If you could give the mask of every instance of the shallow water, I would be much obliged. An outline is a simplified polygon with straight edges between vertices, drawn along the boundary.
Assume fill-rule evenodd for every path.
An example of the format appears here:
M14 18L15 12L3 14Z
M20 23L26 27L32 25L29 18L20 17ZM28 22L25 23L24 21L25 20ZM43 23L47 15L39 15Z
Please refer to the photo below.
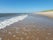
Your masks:
M31 15L27 15L29 16L27 17L23 20L15 23L11 25L6 27L6 28L0 30L0 39L3 40L53 40L53 19L51 18L50 18L43 16L36 15L36 16Z

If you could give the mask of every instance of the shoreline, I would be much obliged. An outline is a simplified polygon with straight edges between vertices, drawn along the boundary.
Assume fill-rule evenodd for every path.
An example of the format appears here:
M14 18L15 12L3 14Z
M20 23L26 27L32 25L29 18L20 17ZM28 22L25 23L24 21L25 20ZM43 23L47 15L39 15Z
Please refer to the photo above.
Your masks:
M3 40L53 40L53 21L49 20L51 19L47 19L44 17L38 16L40 17L36 16L30 16L25 19L21 21L15 23L11 25L6 27L7 28L1 29L0 30L0 39ZM44 34L44 35L43 36L43 34Z

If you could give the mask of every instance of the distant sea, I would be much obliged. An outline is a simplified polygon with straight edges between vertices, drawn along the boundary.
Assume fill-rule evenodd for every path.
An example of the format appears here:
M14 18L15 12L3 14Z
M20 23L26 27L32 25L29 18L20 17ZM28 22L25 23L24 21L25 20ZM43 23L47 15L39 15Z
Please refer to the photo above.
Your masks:
M0 13L0 29L5 28L5 27L10 25L21 20L22 20L28 16L26 13Z

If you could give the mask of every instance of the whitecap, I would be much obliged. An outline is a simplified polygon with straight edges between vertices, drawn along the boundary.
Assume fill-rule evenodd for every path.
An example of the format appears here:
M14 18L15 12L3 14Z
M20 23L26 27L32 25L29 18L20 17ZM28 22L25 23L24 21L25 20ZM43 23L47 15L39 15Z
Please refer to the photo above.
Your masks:
M5 20L4 21L0 23L0 29L6 28L5 27L10 25L14 23L22 20L26 18L28 15L21 15L23 16L18 16Z

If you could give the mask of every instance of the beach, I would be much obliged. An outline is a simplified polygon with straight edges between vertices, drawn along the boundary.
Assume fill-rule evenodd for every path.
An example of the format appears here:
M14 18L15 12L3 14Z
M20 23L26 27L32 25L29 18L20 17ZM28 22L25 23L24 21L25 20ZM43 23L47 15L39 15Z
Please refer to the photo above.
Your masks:
M49 12L45 11L47 12L37 12L37 14L45 16L52 18L53 18L53 11L47 11Z
M6 28L0 29L0 40L53 40L53 18L50 18L46 16L36 15L31 15L33 14L29 15L24 19L22 21L16 22L10 25L5 27Z

